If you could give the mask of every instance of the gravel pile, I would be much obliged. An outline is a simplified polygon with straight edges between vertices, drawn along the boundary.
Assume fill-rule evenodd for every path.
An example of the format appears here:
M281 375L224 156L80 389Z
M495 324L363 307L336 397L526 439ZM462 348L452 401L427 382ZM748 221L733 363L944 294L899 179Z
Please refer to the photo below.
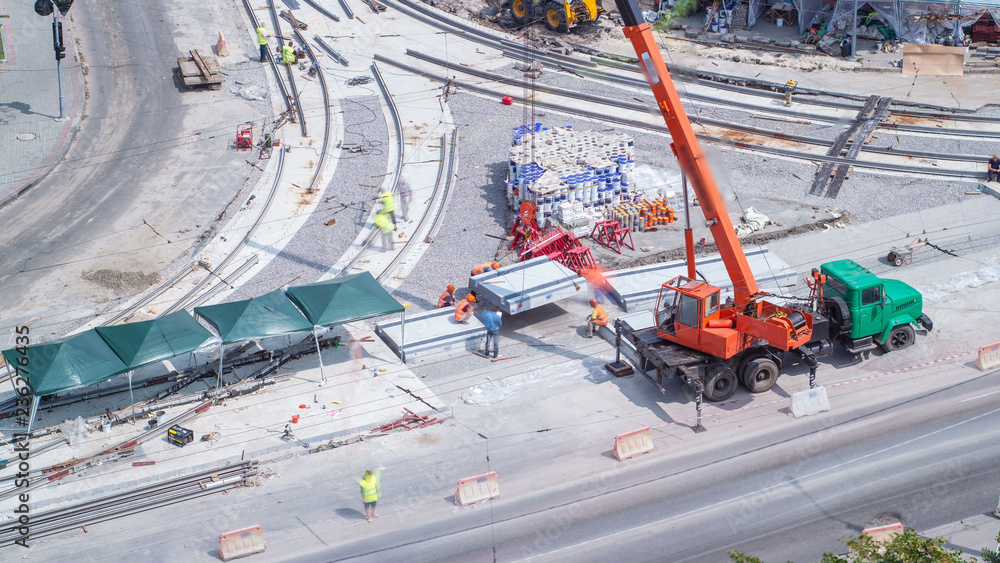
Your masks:
M360 184L379 185L388 165L388 132L378 96L344 98L341 103L345 132L343 146L363 145L362 153L342 152L332 178L325 188L318 206L303 226L265 269L241 287L240 295L233 295L232 300L244 299L248 295L264 294L298 276L296 283L310 283L317 279L345 253L360 231L364 224L378 190ZM327 226L332 219L337 222Z

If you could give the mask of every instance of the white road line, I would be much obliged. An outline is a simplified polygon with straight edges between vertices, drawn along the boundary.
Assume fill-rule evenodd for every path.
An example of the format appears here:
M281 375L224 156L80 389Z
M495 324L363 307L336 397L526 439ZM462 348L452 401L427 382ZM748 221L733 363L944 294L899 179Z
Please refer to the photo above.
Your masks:
M729 504L760 493L789 485L870 457L876 456L894 449L908 445L936 434L944 432L984 417L1000 412L1000 407L990 411L894 445L831 466L787 481L702 507L618 532L521 560L517 562L530 561L549 557L560 552L577 549L598 542L602 542L646 528L659 525L710 509Z
M969 398L959 401L959 403L963 403L969 401L975 400L981 398L1000 393L1000 390L996 390L991 392L982 394L974 397Z

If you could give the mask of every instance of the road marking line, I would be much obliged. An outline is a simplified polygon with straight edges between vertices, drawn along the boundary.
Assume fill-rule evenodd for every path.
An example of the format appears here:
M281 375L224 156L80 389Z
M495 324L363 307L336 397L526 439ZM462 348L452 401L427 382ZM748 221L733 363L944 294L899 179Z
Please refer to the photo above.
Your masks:
M962 403L985 397L999 393L1000 393L1000 390L996 390L991 392L982 394L974 397L969 398L959 401L959 403Z
M920 440L955 428L965 424L1000 412L1000 407L987 412L930 432L903 442L813 472L778 484L766 487L725 500L701 507L625 530L545 553L519 560L518 563L544 557L548 557L560 552L579 548L597 542L601 542L645 528L655 526L693 514L725 505L768 491L782 487L786 487L792 484L864 459L879 455L894 449L909 445Z

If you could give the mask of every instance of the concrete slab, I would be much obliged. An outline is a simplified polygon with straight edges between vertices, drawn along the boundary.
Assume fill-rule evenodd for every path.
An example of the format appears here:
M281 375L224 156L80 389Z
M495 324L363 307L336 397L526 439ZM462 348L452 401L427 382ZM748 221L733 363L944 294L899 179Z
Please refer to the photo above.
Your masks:
M405 318L405 333L400 319L393 319L376 325L376 332L385 344L399 357L404 357L408 362L429 357L475 350L476 342L486 336L486 328L474 315L468 324L460 324L454 318L454 308L443 308L411 316Z
M568 268L557 262L550 261L548 257L541 257L469 278L469 290L475 292L478 299L497 305L507 314L518 314L539 306L578 295L587 288L587 281Z
M1000 198L1000 182L981 182L979 187L981 192L994 196L992 197Z
M677 275L686 275L686 263L683 259L669 262L607 272L605 276L611 289L610 295L628 312L650 309L655 306L655 302L662 284ZM795 286L798 273L784 261L765 247L746 251L747 259L759 285L778 288ZM696 269L708 282L725 290L732 287L720 255L716 253L698 259Z

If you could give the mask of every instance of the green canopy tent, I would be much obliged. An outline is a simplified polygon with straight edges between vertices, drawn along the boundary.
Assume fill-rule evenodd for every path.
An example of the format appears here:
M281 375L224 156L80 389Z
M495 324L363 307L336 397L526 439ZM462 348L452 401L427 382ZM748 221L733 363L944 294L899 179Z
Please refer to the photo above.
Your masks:
M132 394L131 383L133 371L138 368L194 351L214 336L197 322L187 311L183 310L152 320L109 326L98 327L94 329L127 367L130 387L130 399Z
M368 271L312 284L288 287L285 294L301 310L312 324L318 327L328 327L399 312L404 315L402 327L405 322L405 308L382 287ZM319 352L317 330L313 330ZM319 360L322 374L322 358ZM323 379L325 384L326 379L324 374Z
M285 296L281 290L276 290L260 297L234 302L198 307L194 309L196 315L210 324L222 338L222 345L270 337L309 331L313 329L313 325ZM221 385L224 355L220 352L219 382L217 386Z
M10 371L13 365L27 382L35 396L30 415L27 432L30 433L40 398L59 392L95 384L127 371L128 367L93 329L51 342L6 350L2 352Z

